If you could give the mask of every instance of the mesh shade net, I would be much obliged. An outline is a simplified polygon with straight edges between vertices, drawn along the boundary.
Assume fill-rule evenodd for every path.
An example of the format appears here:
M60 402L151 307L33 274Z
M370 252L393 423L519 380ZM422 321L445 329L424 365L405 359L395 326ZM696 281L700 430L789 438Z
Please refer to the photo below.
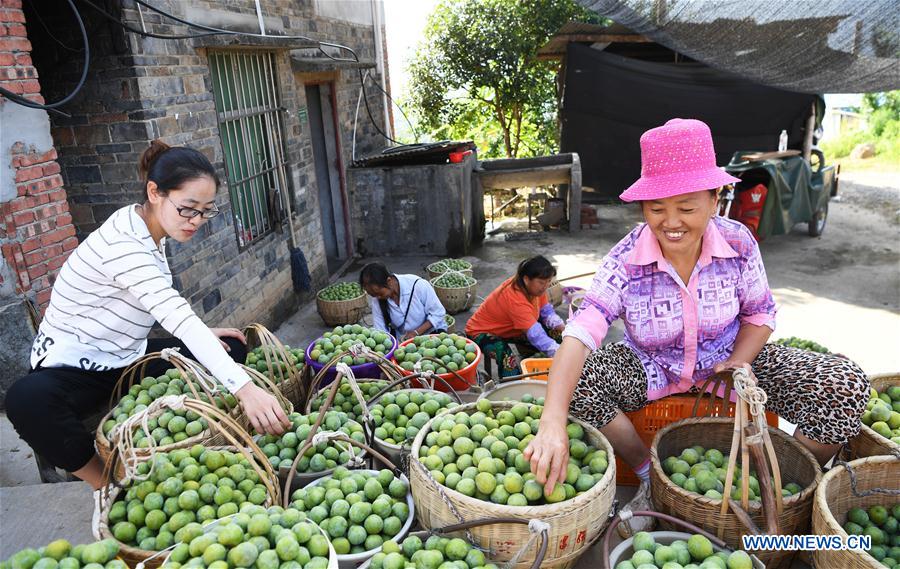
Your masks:
M897 0L820 0L814 1L728 0L576 0L582 5L660 44L710 66L771 86L791 91L810 93L851 93L896 90L900 84L900 4Z

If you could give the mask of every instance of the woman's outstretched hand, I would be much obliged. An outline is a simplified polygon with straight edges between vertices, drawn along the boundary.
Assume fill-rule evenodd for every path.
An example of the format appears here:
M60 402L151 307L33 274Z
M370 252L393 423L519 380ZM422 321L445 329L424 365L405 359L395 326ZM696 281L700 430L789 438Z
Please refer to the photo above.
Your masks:
M535 476L536 481L544 485L545 495L549 495L553 490L555 485L565 479L569 458L569 441L565 421L561 425L554 422L545 424L543 420L538 429L538 433L526 448L523 454L526 459L530 461L531 471Z
M235 393L244 411L250 420L252 426L257 433L279 435L292 425L275 397L258 386L252 383L247 383Z

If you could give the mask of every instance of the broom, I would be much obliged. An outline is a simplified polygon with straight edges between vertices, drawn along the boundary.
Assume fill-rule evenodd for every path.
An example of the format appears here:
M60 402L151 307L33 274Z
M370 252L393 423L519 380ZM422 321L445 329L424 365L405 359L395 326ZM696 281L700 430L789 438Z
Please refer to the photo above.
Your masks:
M290 254L291 274L294 292L308 292L311 288L311 278L306 258L303 253L298 247L294 230L290 201L290 197L286 190L287 186L282 169L278 168L278 175L281 182L281 186L285 191L279 192L282 197L284 207L286 212L289 232L289 250Z

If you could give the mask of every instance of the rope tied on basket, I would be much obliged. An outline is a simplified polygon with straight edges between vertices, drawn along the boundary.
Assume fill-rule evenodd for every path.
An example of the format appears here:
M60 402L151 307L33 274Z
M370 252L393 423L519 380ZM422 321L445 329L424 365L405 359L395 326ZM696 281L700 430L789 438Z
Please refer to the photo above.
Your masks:
M349 365L342 362L339 362L336 366L336 371L344 376L347 380L355 397L359 402L362 409L362 414L365 421L369 422L372 418L368 408L366 399L362 393L354 373ZM351 346L351 354L352 350L353 346Z
M113 428L109 435L110 444L120 454L125 475L123 483L127 483L133 480L143 481L148 479L152 476L155 466L155 450L158 445L149 428L149 421L152 415L165 408L177 411L184 409L187 395L168 395L155 400L145 409L129 417L124 421ZM137 427L141 428L145 434L148 441L148 448L149 458L139 459L135 452L134 433ZM146 476L140 476L137 472L138 463L149 461L150 468Z
M739 397L745 400L749 405L751 414L754 418L763 417L764 423L765 407L768 397L766 393L759 387L755 378L744 368L738 368L734 370L733 375L735 390Z
M900 496L900 489L889 489L877 487L862 491L858 490L857 486L858 482L856 473L853 467L845 461L841 460L836 457L834 463L844 468L850 477L851 491L855 497L861 498L876 495ZM900 452L891 448L891 455L900 460Z
M162 349L160 353L160 358L168 362L171 362L171 357L174 355L180 355L180 347L168 347Z
M439 483L433 478L428 470L422 462L415 457L411 456L409 458L410 465L415 464L415 467L420 469L425 478L433 487L443 502L454 517L461 523L465 523L466 521L444 491ZM468 529L464 530L467 541L474 547L489 555L493 552L489 549L480 547L470 531Z
M769 434L765 416L765 405L767 401L767 395L759 386L749 367L740 367L732 370L731 378L735 391L738 396L735 408L733 436L726 473L723 496L729 496L732 491L739 453L741 462L741 470L746 475L740 478L741 490L741 503L745 511L749 506L749 486L746 474L750 472L751 456L756 467L761 490L762 511L766 522L766 531L770 534L778 534L779 517L783 513L782 478L777 456ZM723 499L719 515L724 516L728 511L730 500ZM721 525L718 529L718 535L720 539L724 536L725 526ZM747 526L750 531L757 531L755 527ZM768 482L770 472L774 483Z
M208 381L205 377L207 372L201 368L200 370L197 369L198 365L193 362L180 353L180 347L163 348L160 352L160 358L167 362L176 362L187 368L189 373L197 380L204 389L210 393L223 392L227 393L223 386L215 382Z
M434 389L435 383L435 372L432 370L422 370L422 360L419 360L414 363L413 370L416 375L418 375L421 380L424 380L429 389Z
M503 566L504 569L512 569L529 549L533 546L535 542L544 531L549 533L550 527L548 523L538 519L529 519L528 527L530 534L528 540L522 546Z
M363 357L367 358L372 355L371 350L361 342L357 341L350 346L347 350L355 357Z
M364 459L356 453L354 445L350 444L340 444L340 439L346 436L344 433L337 431L321 431L313 435L311 442L313 446L317 446L322 443L328 443L333 441L336 447L342 448L348 452L350 457L347 463L353 468L357 468L364 465Z

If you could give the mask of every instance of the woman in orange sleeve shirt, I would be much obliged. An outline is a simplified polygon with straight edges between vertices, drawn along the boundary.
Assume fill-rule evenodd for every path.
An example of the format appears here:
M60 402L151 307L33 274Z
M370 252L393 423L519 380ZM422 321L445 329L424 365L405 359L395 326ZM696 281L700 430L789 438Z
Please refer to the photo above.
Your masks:
M467 323L465 331L485 352L492 354L500 369L500 378L519 374L517 357L510 344L515 344L519 352L543 352L552 358L560 344L552 338L550 334L560 335L566 324L555 312L548 300L546 292L557 270L544 256L536 256L520 262L515 276L506 280L486 298Z

